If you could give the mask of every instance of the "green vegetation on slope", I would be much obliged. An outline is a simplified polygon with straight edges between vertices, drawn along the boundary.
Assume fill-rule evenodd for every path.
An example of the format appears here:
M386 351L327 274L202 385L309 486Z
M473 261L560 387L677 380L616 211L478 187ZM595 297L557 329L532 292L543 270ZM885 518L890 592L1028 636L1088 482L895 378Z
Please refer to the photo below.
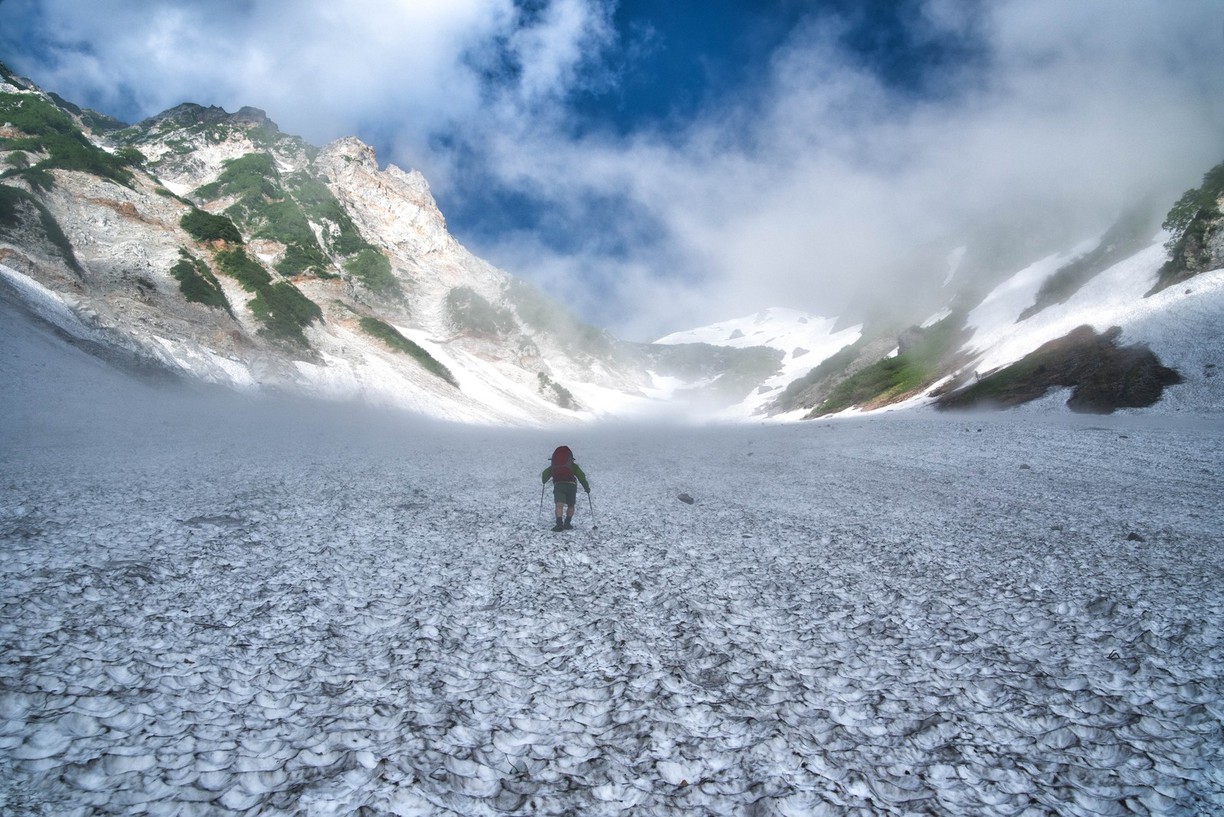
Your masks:
M434 358L423 348L403 335L392 326L381 320L371 317L363 317L360 321L360 328L371 336L382 341L394 350L408 355L418 362L428 371L458 388L458 383L448 369Z
M955 314L926 329L909 332L914 338L894 356L877 361L839 383L830 394L809 416L814 417L835 413L855 406L882 405L900 399L934 383L942 375L944 364L956 350L963 336L963 316Z
M33 196L25 191L11 186L0 184L0 231L7 232L17 237L28 228L24 219L36 214L39 226L47 242L58 251L66 263L79 275L84 274L70 243L57 221L49 210Z
M264 325L260 332L276 339L290 341L304 347L309 345L302 330L313 321L322 319L322 309L301 293L290 281L273 281L269 273L242 248L238 247L217 252L215 258L221 271L239 281L242 287L256 296L248 305Z
M207 306L223 308L232 314L232 310L219 282L206 263L184 250L180 250L180 259L169 271L179 282L181 291L188 301L201 303Z
M215 256L221 271L237 280L247 291L255 293L261 289L271 285L272 278L265 268L252 258L241 247L219 251Z
M196 190L194 195L209 202L227 196L237 199L225 212L237 223L245 225L253 237L271 239L286 245L287 251L277 270L285 275L294 275L306 271L325 273L329 263L304 212L282 186L274 157L267 153L250 153L223 163L223 169L217 180Z
M344 260L343 269L372 291L386 295L398 295L402 291L384 254L362 238L351 218L321 179L304 171L282 175L273 156L268 153L250 153L226 162L217 180L196 190L195 195L203 200L214 201L224 196L236 199L226 211L236 223L243 225L252 237L270 239L285 245L284 255L277 265L277 271L286 276L309 273L319 277L332 277L336 275L330 253Z
M47 155L28 169L10 168L2 176L21 175L35 188L49 189L51 177L46 171L54 168L86 172L130 187L133 178L124 157L113 155L92 144L79 129L68 114L41 98L30 94L0 93L0 122L8 123L23 135L0 139L0 148Z
M383 252L371 246L363 249L346 261L344 265L345 271L362 282L369 290L382 294L394 295L402 293L399 282L392 273L390 262Z
M1219 207L1218 201L1224 197L1224 162L1214 167L1205 174L1199 187L1186 191L1169 212L1162 226L1172 235L1166 245L1171 257L1160 269L1156 285L1146 294L1151 295L1214 267L1224 259L1212 253L1211 244L1224 227L1224 216Z
M324 239L330 251L341 257L348 257L367 249L376 249L362 237L346 210L333 195L323 179L304 172L288 175L284 180L285 188L293 197L310 220L330 228L325 232Z
M304 347L309 345L302 330L314 320L322 320L322 312L320 307L300 292L291 282L282 280L260 289L249 305L253 312L264 324L263 332L274 338L292 341Z
M782 411L789 411L797 408L796 402L804 391L826 379L833 377L845 371L859 355L866 341L863 337L854 343L847 345L829 357L822 361L805 375L790 382L775 401L775 405Z
M196 190L195 195L202 199L211 201L226 196L235 196L240 204L257 203L263 198L280 199L284 194L276 180L276 170L274 157L266 153L250 153L237 158L224 161L222 170L217 180Z
M180 226L197 241L202 243L212 241L221 241L232 244L241 245L243 241L239 230L229 217L221 215L215 215L194 207L180 219Z

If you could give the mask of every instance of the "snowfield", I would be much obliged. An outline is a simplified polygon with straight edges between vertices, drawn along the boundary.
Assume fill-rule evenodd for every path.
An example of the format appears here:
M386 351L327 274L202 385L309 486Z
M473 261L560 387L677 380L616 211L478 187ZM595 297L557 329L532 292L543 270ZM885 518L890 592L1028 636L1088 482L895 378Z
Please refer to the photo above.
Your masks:
M1149 415L1105 418L1034 412L984 416L908 412L819 423L701 428L600 427L553 434L431 425L365 410L185 393L121 381L99 363L6 312L0 359L0 549L0 811L7 815L1001 815L1218 814L1224 811L1224 453L1219 419ZM552 534L538 474L559 442L571 444L594 486L569 533Z

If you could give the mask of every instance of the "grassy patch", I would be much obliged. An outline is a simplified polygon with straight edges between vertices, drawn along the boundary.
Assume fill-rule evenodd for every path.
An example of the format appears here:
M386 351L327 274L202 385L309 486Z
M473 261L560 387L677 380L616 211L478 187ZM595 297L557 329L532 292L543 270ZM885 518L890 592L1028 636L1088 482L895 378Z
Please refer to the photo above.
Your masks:
M279 185L275 180L276 174L275 159L268 153L250 153L237 158L224 161L222 170L216 181L198 188L194 193L202 199L210 201L226 196L234 196L241 202L257 202L263 198L278 199L283 195Z
M320 307L301 293L290 281L278 281L260 289L249 305L253 312L264 325L262 332L273 338L291 341L301 346L309 346L302 330L313 321L322 319L322 312Z
M201 303L207 306L221 308L232 314L232 310L219 282L213 274L208 265L185 250L180 250L180 260L169 271L179 282L181 292L188 301Z
M382 341L394 350L408 355L418 362L428 371L458 388L458 383L448 369L434 358L423 348L403 335L392 326L381 320L371 317L363 317L360 321L360 328L369 335Z
M215 256L219 269L225 274L236 279L247 291L256 294L249 306L263 325L261 333L276 339L291 341L301 346L309 346L302 329L314 321L322 319L322 309L300 292L290 281L274 281L266 269L257 261L249 256L242 247L218 251Z
M813 412L813 416L821 416L871 402L883 401L906 392L918 382L913 376L913 370L902 357L898 356L878 361L838 384L827 399Z
M83 275L84 271L76 258L71 244L51 212L32 195L23 190L6 185L0 185L0 227L19 234L24 228L22 209L27 207L27 213L37 214L38 221L45 238L60 254L66 263L79 275Z
M282 257L276 264L276 271L289 278L309 271L319 277L328 277L329 273L325 271L324 267L326 260L318 251L298 244L288 244Z
M222 272L236 279L249 292L257 293L263 288L270 286L272 282L271 276L263 266L249 256L243 248L233 248L216 253L216 260Z
M0 143L6 150L17 150L47 154L46 158L36 164L32 169L45 171L55 168L85 172L128 186L132 184L132 175L123 159L93 145L77 127L69 115L41 98L27 94L0 94L0 121L9 123L24 135L14 138L0 139Z
M401 288L399 282L392 273L391 266L385 254L372 246L361 251L344 263L344 268L348 273L359 280L369 289L380 294L401 294Z
M290 175L285 180L285 188L294 198L311 221L330 227L326 240L330 250L340 256L349 256L374 247L362 237L347 212L331 193L324 180L303 172Z
M307 219L295 202L288 198L277 201L265 202L259 207L246 210L244 214L254 237L272 239L285 245L287 254L289 249L293 250L293 263L299 267L298 271L310 270L321 272L330 264L323 252ZM229 210L235 212L237 205Z
M215 215L194 207L180 219L180 226L198 242L219 241L239 245L243 243L242 237L237 227L229 217L222 215Z
M941 376L944 363L957 347L963 335L963 316L955 314L926 329L909 331L910 341L895 357L882 359L852 375L836 385L829 395L812 413L813 417L836 413L854 406L886 404L912 394L933 383Z
M781 410L786 411L797 408L796 401L800 399L803 392L825 380L844 372L860 354L864 340L860 339L857 343L847 345L829 357L822 361L805 375L789 383L776 400L776 404Z
M482 337L496 338L512 331L517 325L512 314L508 309L497 307L469 287L458 287L447 293L446 305L449 321L454 329L461 332Z
M228 195L237 199L226 211L236 222L244 225L253 237L271 239L286 246L285 255L276 267L279 272L290 276L308 272L321 276L328 276L331 264L311 224L312 218L322 224L324 220L338 238L333 245L355 252L369 246L360 239L351 221L323 184L300 172L282 180L273 155L266 153L251 153L225 162L222 172L215 182L198 188L194 193L202 199L211 201Z
M142 167L146 164L147 159L143 153L135 147L128 146L117 149L113 155L125 165L131 167Z

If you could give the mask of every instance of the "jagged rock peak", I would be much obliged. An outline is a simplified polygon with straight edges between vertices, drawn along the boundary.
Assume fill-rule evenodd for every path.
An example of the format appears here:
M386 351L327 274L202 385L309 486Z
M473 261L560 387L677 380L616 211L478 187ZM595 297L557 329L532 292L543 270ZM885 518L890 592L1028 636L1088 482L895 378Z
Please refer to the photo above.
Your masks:
M378 170L376 154L374 148L354 136L347 136L334 141L324 147L322 153L328 156L333 156L346 162L354 164L366 170Z
M384 171L380 171L374 148L355 137L349 135L330 143L323 148L315 163L333 178L349 175L344 171L359 170L388 184L395 184L408 199L433 212L438 209L427 179L416 169L405 171L393 164L389 164ZM442 218L439 211L436 216Z
M5 92L22 91L32 91L38 87L28 78L21 77L13 73L6 64L0 61L0 88L4 88Z
M142 125L147 127L165 122L171 122L177 126L184 127L200 124L210 124L224 122L239 125L246 125L264 128L279 133L279 127L269 118L264 110L246 105L232 115L217 105L206 107L193 103L184 103L145 120Z

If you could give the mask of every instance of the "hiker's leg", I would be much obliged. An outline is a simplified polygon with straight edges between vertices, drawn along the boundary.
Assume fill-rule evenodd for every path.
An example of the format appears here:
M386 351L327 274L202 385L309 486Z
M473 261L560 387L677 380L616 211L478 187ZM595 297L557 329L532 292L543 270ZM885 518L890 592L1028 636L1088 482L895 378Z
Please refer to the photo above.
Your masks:
M555 522L554 531L559 531L564 529L563 514L565 503L568 497L566 490L565 485L554 482Z

